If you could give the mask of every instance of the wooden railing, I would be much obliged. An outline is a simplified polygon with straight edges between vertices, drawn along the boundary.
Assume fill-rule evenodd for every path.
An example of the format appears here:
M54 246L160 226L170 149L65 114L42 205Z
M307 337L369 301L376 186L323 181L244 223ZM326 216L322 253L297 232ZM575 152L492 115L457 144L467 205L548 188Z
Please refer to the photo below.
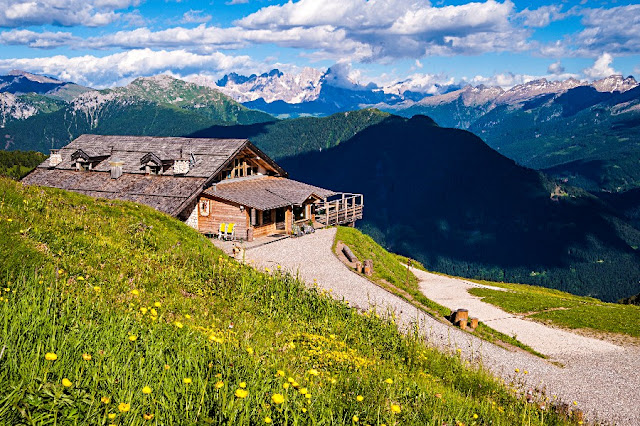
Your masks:
M316 207L316 221L327 226L349 224L353 223L357 220L362 219L363 215L363 194L352 194L342 193L326 199Z

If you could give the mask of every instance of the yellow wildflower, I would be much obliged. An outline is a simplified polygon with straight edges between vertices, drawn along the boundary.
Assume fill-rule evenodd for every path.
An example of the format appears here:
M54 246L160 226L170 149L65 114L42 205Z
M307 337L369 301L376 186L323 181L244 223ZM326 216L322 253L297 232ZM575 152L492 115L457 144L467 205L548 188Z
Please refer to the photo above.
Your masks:
M192 379L190 378L183 378L183 382L184 384L188 384L192 383Z
M359 402L363 401L364 397L362 395L358 395L356 398L357 401Z
M70 387L72 386L72 382L68 379L67 378L63 378L62 381L63 386L66 387Z
M77 279L79 281L84 281L85 279L84 277L80 276L78 276Z
M143 315L147 313L148 309L145 307L141 307L140 310Z
M290 383L284 383L283 386L284 389L288 389L290 385L288 384Z
M264 418L264 422L268 424L272 423L272 419L271 418L267 416L267 417Z
M307 399L311 399L311 395L310 393L306 393L305 396Z
M135 335L129 335L128 340L132 342L137 340L137 336Z
M154 414L149 413L145 413L144 415L143 413L143 418L146 420L152 420L154 418Z
M304 395L308 393L308 392L307 388L302 388L298 391L303 395Z
M102 396L101 398L101 402L105 404L109 404L111 401L111 399L110 398L106 396Z
M139 295L139 291L136 289L135 289L130 292L130 293L135 296L138 296Z
M183 324L179 321L175 321L174 324L177 328L182 328L183 326Z
M240 388L246 388L246 382L242 382L239 384Z
M473 419L478 419L478 414L474 413L473 415Z
M155 302L154 305L154 307L158 307L157 308L161 307L161 303L159 302Z
M285 374L283 370L277 370L276 377L283 377Z
M93 289L96 293L99 293L101 291L101 287L97 286L94 286Z
M45 354L45 359L49 361L53 361L57 360L58 357L57 356L55 353L50 352Z
M85 361L89 361L93 358L92 357L91 355L87 353L83 353L82 357Z
M352 417L352 421L355 423L359 422L359 419L357 415L355 415Z
M152 389L148 386L144 386L142 389L142 393L145 394L150 394L152 393Z
M153 316L157 316L158 314L156 310L157 309L151 308L150 310L150 314Z
M187 319L190 319L192 317L188 314L186 314L183 316Z
M130 404L124 403L120 403L118 406L118 410L121 412L128 412L130 409Z
M296 380L291 377L289 377L288 380L289 384L290 383L296 382L294 381Z
M320 374L318 370L314 369L310 369L308 372L310 375L317 376Z
M215 388L218 389L222 388L224 386L224 382L223 381L219 381L215 383Z
M395 404L391 404L391 409L392 413L399 413L401 412L401 408L400 405Z
M246 350L249 355L253 355L254 353L254 352L253 348L249 347L247 348L246 349Z
M245 398L248 394L248 391L240 388L235 391L235 395L236 397L241 399Z
M519 368L516 368L515 371L517 373L519 373L520 369L519 371Z
M393 380L391 378L387 378L385 381L385 383L389 384L393 384Z
M281 394L276 394L278 393L274 394L273 393L272 400L274 404L280 404L284 402L284 396Z
M113 420L116 416L116 414L114 413L110 413L106 416L110 419Z
M170 368L170 366L165 364L164 367L165 370L169 370Z

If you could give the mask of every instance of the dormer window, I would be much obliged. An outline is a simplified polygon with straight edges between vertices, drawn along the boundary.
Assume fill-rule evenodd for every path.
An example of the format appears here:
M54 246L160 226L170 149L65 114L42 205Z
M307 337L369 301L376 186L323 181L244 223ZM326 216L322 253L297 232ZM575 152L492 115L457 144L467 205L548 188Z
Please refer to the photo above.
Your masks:
M147 175L162 175L173 164L173 160L165 159L161 158L162 154L158 155L154 153L148 153L142 157L140 163L143 169Z
M81 149L77 149L71 156L72 163L75 169L79 171L88 171L93 169L103 160L109 156L107 155L102 155L92 152L88 152Z

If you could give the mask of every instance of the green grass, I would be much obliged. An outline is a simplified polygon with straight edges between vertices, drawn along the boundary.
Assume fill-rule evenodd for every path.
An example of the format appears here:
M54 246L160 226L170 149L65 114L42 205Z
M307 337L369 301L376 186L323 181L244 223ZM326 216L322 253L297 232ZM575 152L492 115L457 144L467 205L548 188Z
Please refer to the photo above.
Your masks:
M518 398L514 391L481 369L469 368L459 357L446 355L426 346L417 334L401 335L391 318L382 318L375 312L362 314L277 270L262 273L226 257L203 237L180 222L144 206L116 201L98 200L58 190L29 187L0 178L0 269L3 273L0 306L0 418L3 424L19 425L264 424L266 418L279 425L311 424L318 425L365 424L404 424L427 425L457 424L532 425L568 423L552 411L542 411ZM276 405L271 397L282 394L284 402ZM57 361L46 360L46 353L56 353Z
M599 332L622 334L634 337L640 337L640 306L606 303L593 298L577 296L555 290L539 287L517 284L492 283L488 284L505 288L511 291L502 291L480 288L469 289L470 294L482 297L484 301L500 307L508 312L526 314L529 318L546 322L550 322L556 325L572 329L587 329Z
M421 263L415 260L389 252L375 242L372 238L356 229L348 227L338 227L334 249L338 240L345 243L361 261L365 259L372 259L374 263L374 271L372 280L389 291L403 298L436 318L443 319L451 315L451 310L427 298L419 289L417 277L407 269L406 265L409 260L413 267L427 271ZM502 343L520 348L542 358L547 357L514 338L492 328L480 322L473 334L483 339L498 344Z

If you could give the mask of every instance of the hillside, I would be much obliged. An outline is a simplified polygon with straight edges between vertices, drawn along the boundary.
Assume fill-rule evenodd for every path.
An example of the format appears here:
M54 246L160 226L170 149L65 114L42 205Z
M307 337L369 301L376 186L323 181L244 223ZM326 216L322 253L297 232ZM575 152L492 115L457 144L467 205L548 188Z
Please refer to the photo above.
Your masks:
M388 114L375 109L365 109L340 113L325 117L306 117L245 126L214 126L191 134L192 137L215 137L248 138L257 146L268 154L271 158L278 159L308 152L320 151L330 148L350 139L359 132L368 127L379 123L390 116Z
M31 114L24 119L10 121L3 130L3 149L37 150L43 152L63 146L82 133L166 136L184 135L216 125L249 124L274 121L274 118L262 112L250 110L217 91L166 76L137 79L127 86L119 88L84 92L60 109Z
M459 358L442 355L410 336L401 336L392 322L371 314L360 314L277 271L261 273L227 258L204 238L185 225L147 207L129 203L94 199L57 190L28 187L0 178L0 236L0 268L4 272L0 316L4 334L0 373L0 418L9 424L36 423L70 424L93 418L96 424L188 424L368 424L489 423L498 425L566 423L551 410L544 411L515 397L513 392L481 370L469 370Z
M538 172L521 167L491 149L473 134L464 131L437 127L430 119L419 116L407 119L392 116L379 124L369 127L335 148L284 159L280 163L290 174L292 178L337 190L364 194L365 214L358 226L391 251L417 259L430 269L460 276L534 284L613 301L638 293L640 277L640 258L636 248L640 245L640 233L601 201L580 190L556 185Z
M0 150L0 176L12 178L17 180L23 177L34 168L41 163L47 158L43 153L31 151L27 152L17 151L6 151Z

